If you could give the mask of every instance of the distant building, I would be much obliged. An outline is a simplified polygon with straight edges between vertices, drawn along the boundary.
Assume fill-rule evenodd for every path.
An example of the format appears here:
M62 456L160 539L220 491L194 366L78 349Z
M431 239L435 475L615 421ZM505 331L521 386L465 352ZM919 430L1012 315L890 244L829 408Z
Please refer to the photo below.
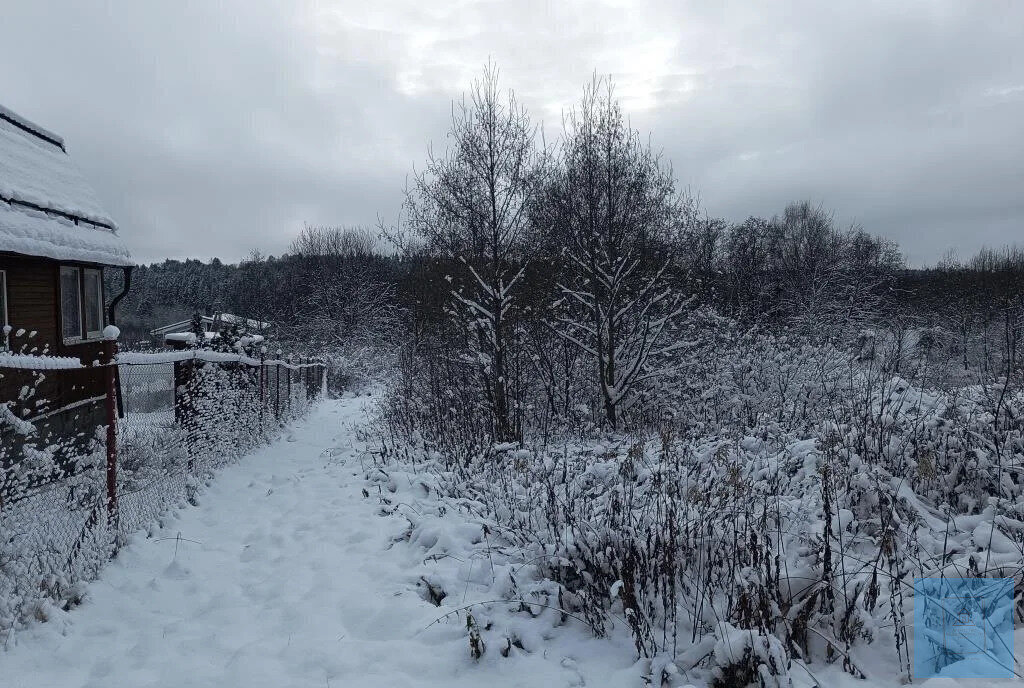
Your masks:
M237 316L229 313L215 313L217 314L200 316L200 325L204 336L208 341L216 339L222 331L236 325L248 335L251 342L262 341L272 327L272 323L264 321ZM163 326L149 331L156 341L160 341L172 348L183 348L191 343L195 337L193 320L189 319Z

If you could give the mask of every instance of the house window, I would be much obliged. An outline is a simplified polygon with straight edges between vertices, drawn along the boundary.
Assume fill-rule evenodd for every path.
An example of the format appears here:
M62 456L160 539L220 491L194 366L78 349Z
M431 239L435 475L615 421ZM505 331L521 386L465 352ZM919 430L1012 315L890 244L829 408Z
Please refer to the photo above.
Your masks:
M85 323L86 334L90 338L98 338L102 333L104 320L103 313L103 294L102 271L97 269L84 269L83 274Z
M81 339L83 334L82 325L82 306L80 272L79 268L61 266L60 271L60 284L62 331L64 340Z

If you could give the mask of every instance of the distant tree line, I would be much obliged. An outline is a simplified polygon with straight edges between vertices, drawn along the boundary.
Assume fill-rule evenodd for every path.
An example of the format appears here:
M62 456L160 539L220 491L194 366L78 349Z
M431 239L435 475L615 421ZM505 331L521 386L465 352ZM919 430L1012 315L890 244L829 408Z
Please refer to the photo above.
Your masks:
M827 213L805 201L789 205L779 217L752 217L737 225L712 217L693 221L692 230L681 234L666 273L673 287L744 321L777 327L808 321L828 308L831 317L847 312L869 320L883 313L901 313L933 326L958 321L956 330L1001 320L1012 338L1019 339L1019 325L1015 327L1024 291L1024 251L1017 248L985 249L965 261L947 257L930 267L906 268L895 242L854 229L837 229ZM354 231L369 239L365 253L313 253L301 250L276 257L252 253L240 263L175 259L136 267L131 290L118 307L119 324L129 342L146 341L152 328L219 310L283 324L286 340L312 328L319 331L315 346L327 347L350 336L359 317L358 296L407 326L415 338L447 327L445 309L450 276L462 264L424 251L402 256L387 251L368 228L307 228L296 243L306 242L309 235L333 235L331 243ZM526 264L523 306L539 307L541 294L555 281L557 259L537 258ZM825 228L816 244L806 243L787 233L796 217L810 215ZM108 271L107 295L121 291L121 271ZM346 324L342 329L324 325L324 320ZM790 267L802 263L809 269Z
M738 225L716 218L690 216L685 228L658 249L673 256L662 276L674 289L743 322L777 328L797 327L826 336L848 335L852 326L866 327L884 316L899 315L923 326L945 328L949 338L1000 324L1012 348L1019 351L1024 280L1024 251L1018 248L984 249L967 261L946 257L930 268L908 268L894 240L868 235L862 228L837 228L830 214L806 201L790 204L778 216L749 218ZM423 248L402 254L389 250L376 231L363 227L307 227L286 254L278 257L252 253L240 263L172 259L135 268L131 290L118 307L119 326L130 346L150 339L150 329L220 310L281 324L279 340L313 353L356 339L363 325L400 324L415 342L452 329L446 310L452 282L466 264ZM536 312L544 307L544 295L557 288L561 257L552 237L542 238L545 254L526 260L519 306ZM121 287L121 271L107 271L107 294L117 294Z

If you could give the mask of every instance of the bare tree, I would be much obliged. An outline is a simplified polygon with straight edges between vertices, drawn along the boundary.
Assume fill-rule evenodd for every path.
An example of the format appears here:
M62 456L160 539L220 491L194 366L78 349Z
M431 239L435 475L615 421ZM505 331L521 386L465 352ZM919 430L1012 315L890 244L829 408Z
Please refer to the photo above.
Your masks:
M607 425L616 428L622 412L635 402L637 389L660 372L651 362L670 348L666 335L681 310L678 296L669 289L664 278L669 241L685 217L686 204L677 193L672 172L626 123L610 83L596 77L586 89L580 105L567 116L560 160L546 180L544 200L537 206L536 221L548 234L552 245L562 246L566 262L566 278L560 283L562 311L553 323L553 330L594 359L596 380Z
M509 362L515 347L514 313L516 296L522 279L522 239L528 219L526 209L534 192L534 175L542 157L535 146L536 128L511 91L504 97L498 89L498 69L490 63L459 105L453 109L450 143L443 157L430 156L425 171L415 174L405 197L406 228L433 254L457 260L466 270L452 292L458 321L472 350L468 359L478 370L482 390L493 419L493 436L501 442L519 438L521 429L515 420L508 385Z
M307 223L297 237L292 241L289 252L293 255L305 257L329 257L346 258L367 257L374 254L377 244L377 235L371 228L363 226L314 226Z
M278 323L280 338L295 342L322 355L341 355L354 360L361 359L380 346L380 342L392 335L399 317L394 285L384 282L366 265L353 263L344 270L329 274L308 284L293 304L294 310L290 317Z

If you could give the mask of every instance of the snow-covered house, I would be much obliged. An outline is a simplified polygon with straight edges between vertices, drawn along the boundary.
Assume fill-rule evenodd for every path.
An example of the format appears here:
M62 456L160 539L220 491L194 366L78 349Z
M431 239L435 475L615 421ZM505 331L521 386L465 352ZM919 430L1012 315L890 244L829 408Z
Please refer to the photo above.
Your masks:
M10 369L87 367L101 357L103 328L110 322L103 278L104 267L130 269L132 261L113 221L68 154L63 138L0 106L0 405L18 401L23 381ZM19 410L21 417L51 415L65 408L86 406L104 393L102 378L96 370L68 371L46 376L45 389L37 391L32 402Z

